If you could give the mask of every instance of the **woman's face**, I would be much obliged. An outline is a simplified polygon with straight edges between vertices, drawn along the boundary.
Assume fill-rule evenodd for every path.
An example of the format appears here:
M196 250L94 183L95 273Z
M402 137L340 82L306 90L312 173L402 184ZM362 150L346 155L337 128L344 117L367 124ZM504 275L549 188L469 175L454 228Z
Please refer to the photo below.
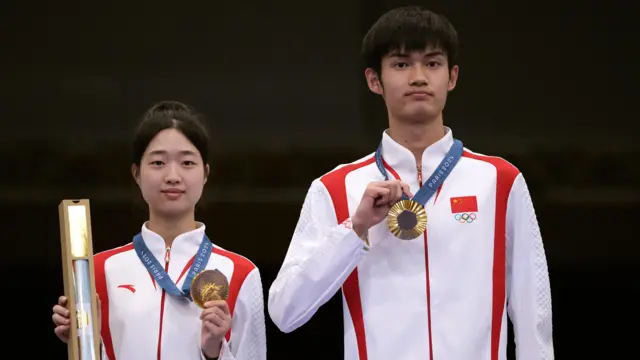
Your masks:
M171 217L180 216L193 211L202 194L203 187L206 182L209 171L209 166L205 164L199 151L180 131L172 128L163 130L156 135L149 144L141 160L139 170L134 166L133 172L142 194L149 207L151 213L165 217Z

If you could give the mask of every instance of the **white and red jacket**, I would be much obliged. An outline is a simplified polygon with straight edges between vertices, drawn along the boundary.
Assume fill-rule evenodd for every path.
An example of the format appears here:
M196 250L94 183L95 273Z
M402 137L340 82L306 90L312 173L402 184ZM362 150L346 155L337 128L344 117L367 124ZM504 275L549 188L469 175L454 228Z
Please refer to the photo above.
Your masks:
M201 321L199 317L202 310L192 302L177 298L165 292L155 281L138 257L132 243L96 254L94 258L96 285L101 304L101 314L102 360L204 360L201 350ZM230 284L227 302L232 315L231 329L224 340L220 360L266 360L266 342L262 285L258 268L246 258L214 245L206 269L218 269L226 276ZM161 236L142 226L141 235L150 251L164 267L171 278L180 289L205 233L205 227L202 223L197 229L181 234L174 240L170 249L165 248L165 242Z
M519 170L503 159L478 154L465 150L463 156L442 186L427 203L428 226L422 237L407 241L394 238L384 221L369 230L370 248L351 230L350 221L369 182L385 180L376 165L373 154L353 163L340 166L312 182L283 265L269 292L268 311L274 323L284 332L290 332L306 323L338 290L342 288L344 316L344 359L349 360L420 360L506 360L507 330L507 313L514 324L517 360L553 360L551 297L546 259L535 213L526 183ZM413 154L384 133L382 139L383 155L389 176L408 183L414 195L420 188L419 178L426 182L453 144L452 131L447 128L447 135L424 151L420 175Z

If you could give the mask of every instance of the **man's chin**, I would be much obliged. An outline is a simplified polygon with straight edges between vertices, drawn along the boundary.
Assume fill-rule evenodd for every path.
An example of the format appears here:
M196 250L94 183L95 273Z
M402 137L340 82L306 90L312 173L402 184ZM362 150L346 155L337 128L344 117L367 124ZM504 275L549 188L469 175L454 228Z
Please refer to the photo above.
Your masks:
M420 108L422 109L415 109L405 114L401 118L404 122L416 124L424 124L432 122L439 116L438 112L435 112L430 109Z

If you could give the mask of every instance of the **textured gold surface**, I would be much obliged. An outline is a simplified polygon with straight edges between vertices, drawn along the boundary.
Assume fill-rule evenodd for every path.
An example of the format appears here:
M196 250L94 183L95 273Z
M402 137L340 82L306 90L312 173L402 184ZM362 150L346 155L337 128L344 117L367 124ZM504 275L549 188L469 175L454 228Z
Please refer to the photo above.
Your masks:
M77 329L79 330L84 329L88 324L89 326L89 314L83 309L77 309L76 311L76 315Z
M71 254L75 257L85 257L89 256L89 246L88 242L86 208L84 205L73 205L67 207L68 215L68 224Z
M390 232L399 239L406 240L411 240L417 238L426 230L427 222L427 214L425 208L417 202L412 200L402 200L397 203L388 211L387 222ZM400 223L398 217L405 212L409 212L415 216L415 225L410 227L404 226Z
M192 281L190 291L191 296L195 304L202 308L206 302L218 300L226 300L228 295L229 285L227 278L219 270L215 269L216 270L205 270L197 274Z

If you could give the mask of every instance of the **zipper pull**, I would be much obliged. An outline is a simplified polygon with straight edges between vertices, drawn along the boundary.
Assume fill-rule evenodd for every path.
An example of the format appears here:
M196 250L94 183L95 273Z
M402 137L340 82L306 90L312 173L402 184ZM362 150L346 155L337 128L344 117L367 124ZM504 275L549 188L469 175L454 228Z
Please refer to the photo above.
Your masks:
M422 186L422 167L421 165L417 165L417 179L419 183L420 186Z
M170 259L170 249L171 251L170 247L168 247L164 250L166 250L165 257L165 263L169 263Z

